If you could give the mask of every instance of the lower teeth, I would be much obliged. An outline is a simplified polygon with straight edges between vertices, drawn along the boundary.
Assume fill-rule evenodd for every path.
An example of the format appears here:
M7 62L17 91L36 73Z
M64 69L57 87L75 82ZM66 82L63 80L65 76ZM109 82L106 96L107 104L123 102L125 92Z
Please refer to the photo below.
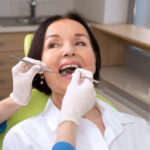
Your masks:
M72 74L74 72L71 70L66 70L61 73L64 77L65 76Z

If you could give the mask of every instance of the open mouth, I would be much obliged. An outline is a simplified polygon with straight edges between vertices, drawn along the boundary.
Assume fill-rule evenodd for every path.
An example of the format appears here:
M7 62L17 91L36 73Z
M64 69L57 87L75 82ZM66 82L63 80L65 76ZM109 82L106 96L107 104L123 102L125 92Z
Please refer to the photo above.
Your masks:
M66 65L61 68L60 68L59 72L62 76L66 76L70 75L78 68L80 68L80 66L76 64L68 64L70 65Z

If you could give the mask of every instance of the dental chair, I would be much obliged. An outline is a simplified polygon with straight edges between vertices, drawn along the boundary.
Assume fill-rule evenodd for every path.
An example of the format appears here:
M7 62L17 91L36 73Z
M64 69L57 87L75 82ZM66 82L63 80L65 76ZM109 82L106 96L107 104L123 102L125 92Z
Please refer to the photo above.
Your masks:
M7 120L7 126L6 130L2 133L0 133L0 150L2 149L2 146L3 140L6 134L9 130L11 128L18 123L32 116L34 116L40 114L44 109L49 97L49 95L47 95L35 89L33 89L32 92L32 96L30 101L29 104L18 111L12 116ZM25 56L27 56L29 51L32 40L34 35L33 34L29 34L25 37L24 44L24 52ZM97 94L98 99L99 98L110 105L116 109L111 103L101 96Z

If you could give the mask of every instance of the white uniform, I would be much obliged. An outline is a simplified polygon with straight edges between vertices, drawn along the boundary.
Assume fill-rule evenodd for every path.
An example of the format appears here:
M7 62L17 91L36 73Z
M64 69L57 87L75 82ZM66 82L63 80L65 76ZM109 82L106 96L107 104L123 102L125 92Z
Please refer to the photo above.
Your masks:
M101 134L100 131L93 123L86 119L81 119L77 134L76 143L76 150L150 150L150 127L147 122L142 119L133 116L118 112L109 105L101 100L97 99L97 106L102 113L102 116L105 127L105 131L104 138ZM50 150L55 143L56 135L56 128L60 113L59 109L51 102L51 99L49 99L44 112L39 115L30 118L18 124L11 129L6 136L4 140L3 146L3 150Z

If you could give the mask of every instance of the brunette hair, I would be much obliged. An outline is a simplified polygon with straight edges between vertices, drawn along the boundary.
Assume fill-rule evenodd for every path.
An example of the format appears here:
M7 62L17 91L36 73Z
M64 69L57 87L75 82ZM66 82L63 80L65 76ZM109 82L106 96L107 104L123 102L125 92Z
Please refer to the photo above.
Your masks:
M28 57L39 60L41 60L41 57L44 43L44 39L46 31L49 25L58 20L65 19L65 18L77 21L78 22L83 25L86 30L87 31L90 38L90 41L95 55L96 61L96 71L94 75L94 79L99 80L100 76L99 72L101 68L101 59L100 50L97 42L89 27L86 22L79 14L75 13L68 13L65 15L55 15L48 18L40 25L36 32L32 41L31 47L29 52ZM38 74L34 77L33 81L32 86L40 91L45 93L46 94L51 94L51 90L48 86L45 79L43 80L43 84L41 85L40 83L41 79L41 75Z

